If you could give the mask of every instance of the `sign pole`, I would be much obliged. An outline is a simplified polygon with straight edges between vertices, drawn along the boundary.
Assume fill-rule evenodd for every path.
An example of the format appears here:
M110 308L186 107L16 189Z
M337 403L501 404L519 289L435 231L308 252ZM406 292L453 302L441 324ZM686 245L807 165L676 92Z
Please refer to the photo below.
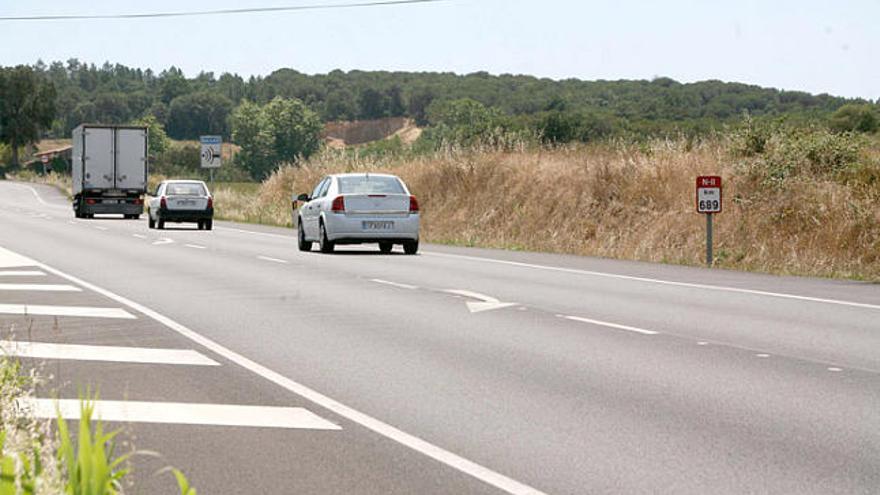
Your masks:
M213 190L214 175L213 170L213 169L214 168L210 168L209 170L210 178L210 183Z
M713 265L714 258L713 257L713 213L706 213L706 232L707 236L706 241L706 262L707 266L711 268Z

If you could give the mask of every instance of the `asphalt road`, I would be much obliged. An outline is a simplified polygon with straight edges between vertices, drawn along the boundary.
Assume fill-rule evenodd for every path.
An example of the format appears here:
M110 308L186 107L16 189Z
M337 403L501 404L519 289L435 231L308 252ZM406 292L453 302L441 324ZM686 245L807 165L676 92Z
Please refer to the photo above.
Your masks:
M714 493L877 493L880 488L880 286L863 283L762 275L565 256L424 245L420 256L382 255L372 248L341 248L341 254L299 253L291 230L217 222L214 231L148 230L145 222L114 219L74 220L67 202L51 188L0 182L0 286L0 309L29 305L28 315L0 314L0 330L14 326L17 341L134 348L140 351L107 350L100 361L79 348L65 348L65 355L26 357L55 377L49 387L72 399L88 384L101 390L101 400L144 403L122 422L137 448L163 453L136 461L139 493L173 493L170 475L154 473L166 464L184 468L201 493ZM60 306L116 309L129 317L34 315ZM39 285L72 286L78 290L37 290Z

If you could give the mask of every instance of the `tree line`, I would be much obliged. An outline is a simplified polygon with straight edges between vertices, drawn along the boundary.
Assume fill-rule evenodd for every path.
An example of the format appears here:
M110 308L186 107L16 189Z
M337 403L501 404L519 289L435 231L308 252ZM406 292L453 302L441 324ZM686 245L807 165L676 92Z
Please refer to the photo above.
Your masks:
M276 151L245 150L243 159L252 161L253 175L261 177L274 161L306 156L314 147L314 136L284 137L282 126L290 125L304 132L320 132L320 122L407 116L428 129L423 140L429 144L496 141L518 136L553 143L591 140L618 134L641 136L678 133L697 134L715 130L746 115L755 118L783 117L795 122L822 122L839 131L875 132L878 104L868 101L716 81L683 84L668 78L613 81L552 80L520 75L509 75L357 71L310 75L283 68L263 77L203 72L190 78L174 66L160 72L108 63L98 66L74 60L0 69L0 140L15 150L21 145L43 138L67 138L74 127L85 122L118 124L142 121L176 139L197 139L199 135L215 134L264 147L268 141L279 143ZM291 148L293 142L303 145L298 151ZM297 105L276 102L292 100Z

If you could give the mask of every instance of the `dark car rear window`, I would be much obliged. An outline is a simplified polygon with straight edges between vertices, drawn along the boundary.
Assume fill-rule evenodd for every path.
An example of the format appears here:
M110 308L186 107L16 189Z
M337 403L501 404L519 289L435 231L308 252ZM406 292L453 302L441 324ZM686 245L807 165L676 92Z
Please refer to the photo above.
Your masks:
M166 195L192 196L205 196L206 192L204 186L198 183L171 183L167 185Z
M339 183L339 192L342 194L405 194L403 186L396 177L380 176L352 176L350 177L341 177L338 179Z

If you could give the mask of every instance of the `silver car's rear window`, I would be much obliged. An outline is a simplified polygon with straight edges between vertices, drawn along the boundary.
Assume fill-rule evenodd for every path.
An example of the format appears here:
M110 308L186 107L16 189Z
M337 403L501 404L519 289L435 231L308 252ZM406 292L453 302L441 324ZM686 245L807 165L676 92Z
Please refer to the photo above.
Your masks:
M341 177L338 179L339 183L339 190L340 194L401 194L405 193L403 186L397 178L384 176L353 176L351 177Z
M171 183L167 185L166 195L185 196L205 196L206 192L204 186L198 183Z

